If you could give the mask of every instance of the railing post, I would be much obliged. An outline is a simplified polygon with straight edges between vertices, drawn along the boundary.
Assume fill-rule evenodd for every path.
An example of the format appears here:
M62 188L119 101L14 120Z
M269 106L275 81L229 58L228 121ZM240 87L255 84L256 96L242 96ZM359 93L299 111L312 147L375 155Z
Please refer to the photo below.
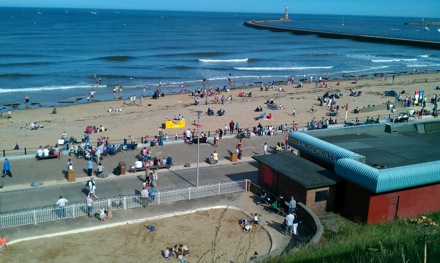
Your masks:
M157 191L157 203L159 206L161 198L160 193L160 191Z
M188 201L189 200L191 199L191 187L188 187L189 195Z
M222 184L218 183L218 194L216 195L220 195L221 191L221 185Z
M36 226L37 223L36 212L35 208L33 211L34 217L34 223Z
M124 196L123 199L123 207L125 211L126 209L126 196Z
M72 207L72 218L75 218L75 205L74 204L70 207Z

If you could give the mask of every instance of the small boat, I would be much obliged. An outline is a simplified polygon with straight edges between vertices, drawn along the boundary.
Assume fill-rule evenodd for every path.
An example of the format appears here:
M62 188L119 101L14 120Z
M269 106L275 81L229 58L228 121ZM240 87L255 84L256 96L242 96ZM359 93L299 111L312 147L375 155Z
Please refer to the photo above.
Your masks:
M429 31L429 28L427 27L424 28L425 31Z
M437 30L440 34L440 28L439 28Z

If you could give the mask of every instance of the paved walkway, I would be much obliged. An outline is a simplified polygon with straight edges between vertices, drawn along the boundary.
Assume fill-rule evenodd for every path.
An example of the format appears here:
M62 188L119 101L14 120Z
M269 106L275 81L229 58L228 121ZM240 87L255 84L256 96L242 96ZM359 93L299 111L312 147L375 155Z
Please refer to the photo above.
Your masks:
M77 181L72 183L67 182L65 173L68 156L63 154L61 159L37 160L31 156L17 156L9 159L11 163L13 177L1 178L5 185L0 191L0 213L15 210L28 209L43 206L54 205L60 193L71 202L84 201L86 197L84 190L85 183L88 179L86 174L87 160L72 158L77 176ZM221 181L245 179L257 181L257 164L250 156L262 154L263 145L266 141L270 147L274 147L277 142L284 142L285 135L280 134L275 136L253 136L249 139L243 139L244 149L244 158L236 163L230 163L228 150L233 150L238 140L228 135L221 140L220 147L215 148L210 144L200 144L200 162L199 185ZM239 207L248 213L257 213L262 214L263 220L262 224L272 236L273 249L283 249L291 239L278 230L283 217L266 211L264 207L256 205L256 201L251 193L242 193L190 200L179 203L178 210L171 204L163 204L149 207L145 209L134 209L114 212L114 218L110 221L98 222L104 224L109 224L145 218L152 215L161 215L219 205L229 205L235 207ZM196 181L197 145L190 145L175 141L167 141L163 147L153 147L153 156L162 158L170 154L173 158L174 166L169 170L159 170L158 190L194 186ZM15 240L42 235L42 234L63 232L67 230L96 226L97 223L85 218L69 219L48 223L6 229L2 229L2 235L6 236L11 240ZM111 174L106 178L96 178L97 194L100 198L140 192L142 184L138 176L143 175L143 171L138 173L128 173L119 176ZM102 163L106 171L110 173L117 167L119 161L125 161L128 166L134 164L135 158L139 153L140 149L134 151L126 151L111 157L105 157ZM219 154L219 163L215 165L210 165L204 161L215 149ZM39 187L30 186L31 182L39 180L45 184ZM190 163L190 167L184 167L185 163Z

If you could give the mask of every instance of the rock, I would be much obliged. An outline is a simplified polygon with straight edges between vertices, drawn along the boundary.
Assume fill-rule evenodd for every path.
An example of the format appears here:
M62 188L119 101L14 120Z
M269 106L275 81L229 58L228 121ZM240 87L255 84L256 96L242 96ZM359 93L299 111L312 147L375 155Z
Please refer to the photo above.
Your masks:
M187 163L183 166L186 167L190 167L190 163Z
M101 173L97 175L97 177L102 178L106 178L110 175L105 171L101 172Z
M33 182L32 182L31 186L37 187L43 185L43 182L41 181L35 181Z

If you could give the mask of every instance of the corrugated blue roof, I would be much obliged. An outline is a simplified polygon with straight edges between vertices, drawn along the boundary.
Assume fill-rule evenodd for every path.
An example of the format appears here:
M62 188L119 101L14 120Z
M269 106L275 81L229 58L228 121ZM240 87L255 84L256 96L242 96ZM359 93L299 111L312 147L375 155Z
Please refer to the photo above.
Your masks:
M344 158L348 158L357 160L361 162L365 162L365 157L353 152L330 143L324 141L317 138L301 132L291 132L289 135L289 145L299 150L307 153L311 155L328 163L335 164L338 159Z
M378 170L367 165L347 158L337 160L334 169L335 173L339 176L347 180L363 187L374 193L380 193L387 192L440 182L440 161L437 161L398 167Z

